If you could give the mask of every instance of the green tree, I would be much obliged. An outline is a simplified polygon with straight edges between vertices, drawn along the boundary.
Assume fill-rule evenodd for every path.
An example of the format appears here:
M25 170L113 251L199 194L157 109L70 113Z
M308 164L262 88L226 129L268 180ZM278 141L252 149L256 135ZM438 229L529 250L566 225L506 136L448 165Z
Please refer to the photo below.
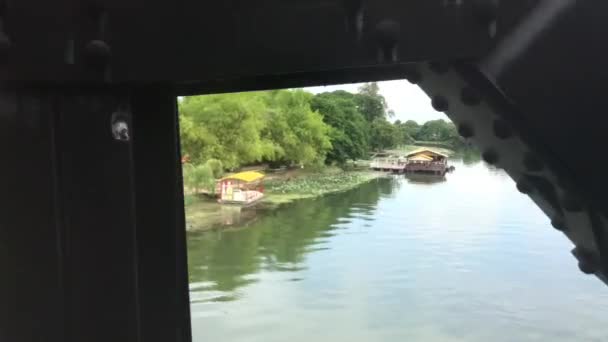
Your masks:
M372 122L371 127L371 147L375 150L381 150L397 146L400 142L400 136L399 131L397 127L386 120L382 118L377 118Z
M415 138L421 141L439 141L443 142L448 140L450 133L449 134L450 128L449 123L441 119L428 121L421 126L419 131Z
M312 110L310 106L313 95L301 90L276 90L270 91L188 97L180 101L180 117L182 148L194 164L201 164L208 160L217 160L210 166L216 176L224 169L233 169L246 164L263 161L275 162L285 164L322 164L328 151L331 147L330 137L331 131L330 127L324 123L322 115Z
M214 178L220 178L223 174L224 171L222 161L214 158L207 160L205 163L210 169Z
M396 141L397 141L397 145L406 145L414 143L415 141L411 132L406 123L401 122L400 120L396 120L393 124L394 125L397 132L397 136ZM409 123L412 120L408 120Z
M267 106L265 118L267 125L262 134L263 138L272 143L272 152L268 159L286 163L313 164L319 164L323 162L327 153L331 149L330 134L330 127L324 123L322 115L311 109L312 94L299 90L281 90L264 93L264 98Z
M311 107L323 115L323 119L331 128L329 135L331 140L332 148L327 155L327 163L335 162L342 164L348 160L354 160L365 157L369 149L369 127L367 121L358 109L355 95L344 91L334 91L336 92L317 94L312 100Z
M406 122L402 124L402 126L405 131L412 139L416 139L420 129L420 126L416 121L412 120L407 120Z
M184 183L185 187L196 193L202 190L213 192L215 188L215 178L213 174L213 171L209 165L205 164L193 165L195 164L185 164L183 169L184 177Z
M211 158L221 160L225 168L232 169L241 165L261 160L272 153L272 146L261 139L260 131L265 127L264 116L264 104L256 93L237 93L230 94L198 96L184 98L180 103L183 148L195 163L200 163Z
M385 99L379 92L379 85L375 82L363 84L358 90L358 94L355 95L356 102L358 110L361 112L368 122L372 123L375 119L380 118L384 119L387 115L387 104Z

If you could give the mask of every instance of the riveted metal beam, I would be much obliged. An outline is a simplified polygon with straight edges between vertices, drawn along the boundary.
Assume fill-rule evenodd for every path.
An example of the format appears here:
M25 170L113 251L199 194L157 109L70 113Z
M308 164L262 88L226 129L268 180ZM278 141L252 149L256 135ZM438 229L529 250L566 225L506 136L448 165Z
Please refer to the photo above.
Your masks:
M68 83L127 83L166 82L182 88L236 78L245 82L260 76L282 75L306 82L306 74L338 70L366 68L387 64L434 60L477 59L491 50L501 33L509 31L510 27L527 8L529 2L486 0L498 4L494 11L486 11L482 1L461 1L429 0L409 1L387 0L375 1L351 0L300 1L296 0L230 1L203 2L191 0L176 3L166 1L120 0L41 2L37 0L9 1L3 17L6 23L4 31L0 31L0 53L6 52L7 58L0 66L0 79L6 81ZM489 22L498 28L498 35L488 35Z
M445 112L459 128L462 135L481 149L483 159L488 163L505 170L514 180L519 191L529 196L552 220L552 224L572 241L576 247L573 254L579 261L579 268L586 273L595 274L602 280L606 281L606 270L605 257L608 253L605 237L607 233L603 215L593 209L597 205L585 190L569 172L571 166L561 158L561 154L544 141L540 140L527 124L527 117L514 104L510 103L500 91L473 65L456 63L446 71L439 71L430 63L422 63L413 67L420 76L419 85L429 96L434 108ZM439 107L437 99L441 99Z

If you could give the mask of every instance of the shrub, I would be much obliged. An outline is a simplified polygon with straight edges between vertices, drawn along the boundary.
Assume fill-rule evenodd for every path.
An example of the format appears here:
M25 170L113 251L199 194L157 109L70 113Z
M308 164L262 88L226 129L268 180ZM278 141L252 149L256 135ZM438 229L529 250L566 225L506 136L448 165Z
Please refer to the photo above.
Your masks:
M223 164L220 160L216 159L210 159L204 164L207 165L211 170L214 178L220 178L223 174L224 170L223 168Z
M210 192L214 192L215 188L215 178L213 174L213 170L206 164L195 165L191 164L187 164L184 168L184 182L185 186L191 189L196 193L200 190L206 190Z

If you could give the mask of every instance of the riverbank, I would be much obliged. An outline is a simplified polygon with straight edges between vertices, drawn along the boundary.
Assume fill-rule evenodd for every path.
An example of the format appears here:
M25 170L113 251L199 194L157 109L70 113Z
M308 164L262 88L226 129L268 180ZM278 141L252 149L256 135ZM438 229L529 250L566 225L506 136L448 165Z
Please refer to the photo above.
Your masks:
M271 176L266 182L266 193L265 202L272 204L279 204L293 201L298 199L315 197L330 193L345 191L355 187L383 175L381 173L368 171L345 171L333 169L329 169L321 173L297 173L284 177L274 178Z
M278 173L269 173L265 182L265 195L261 202L251 207L243 207L218 204L215 199L204 195L188 195L185 200L186 226L188 231L201 231L213 229L220 227L242 227L255 220L259 212L273 210L280 205L301 199L321 196L325 194L339 192L348 190L382 176L382 173L366 171L344 171L338 168L326 168L319 171L312 171L304 169L299 169Z

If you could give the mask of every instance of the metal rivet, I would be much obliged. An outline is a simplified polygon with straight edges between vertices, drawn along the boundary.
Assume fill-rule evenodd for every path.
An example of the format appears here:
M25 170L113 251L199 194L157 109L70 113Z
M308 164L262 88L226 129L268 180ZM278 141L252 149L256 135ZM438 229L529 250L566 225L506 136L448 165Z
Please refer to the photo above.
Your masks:
M512 136L512 132L511 128L507 123L502 120L495 120L493 123L493 130L495 135L500 139L506 139L511 137Z
M118 111L113 113L111 119L111 130L113 138L118 141L125 142L129 141L130 139L129 126L128 122L129 114L123 111Z
M398 58L397 53L397 44L400 32L400 25L398 22L391 20L383 20L376 25L376 38L379 45L378 58L380 62L396 62Z
M448 101L444 96L438 95L434 96L433 97L431 103L433 108L437 111L442 112L448 111L449 105Z
M576 247L571 253L577 258L578 262L578 266L581 271L586 274L593 274L597 272L597 263L594 256L593 252L592 252L581 247Z
M578 212L582 210L583 208L582 204L578 197L571 194L566 194L562 199L561 204L562 202L562 207L566 210L572 212Z
M463 124L459 124L457 129L460 136L461 136L464 138L469 138L473 136L474 136L474 130L472 126L468 124L464 123Z
M529 171L534 172L538 172L542 170L544 166L542 162L533 154L529 152L524 155L523 164L525 168Z
M472 88L468 86L462 88L460 96L461 100L465 105L474 106L480 104L481 100L481 99L478 93Z
M561 218L555 218L551 220L551 224L555 229L563 232L567 229L564 222Z
M528 194L532 192L533 191L533 187L531 183L527 180L525 178L521 178L516 184L516 189L517 187L518 191L524 194Z
M482 158L485 162L489 164L494 165L498 162L499 158L498 154L492 149L488 149L483 152L482 153Z
M90 63L97 65L105 65L108 61L111 55L111 50L108 44L101 40L92 40L86 45L85 49L85 53L87 58Z
M441 75L447 73L449 70L449 64L441 62L429 62L429 69L434 72Z

